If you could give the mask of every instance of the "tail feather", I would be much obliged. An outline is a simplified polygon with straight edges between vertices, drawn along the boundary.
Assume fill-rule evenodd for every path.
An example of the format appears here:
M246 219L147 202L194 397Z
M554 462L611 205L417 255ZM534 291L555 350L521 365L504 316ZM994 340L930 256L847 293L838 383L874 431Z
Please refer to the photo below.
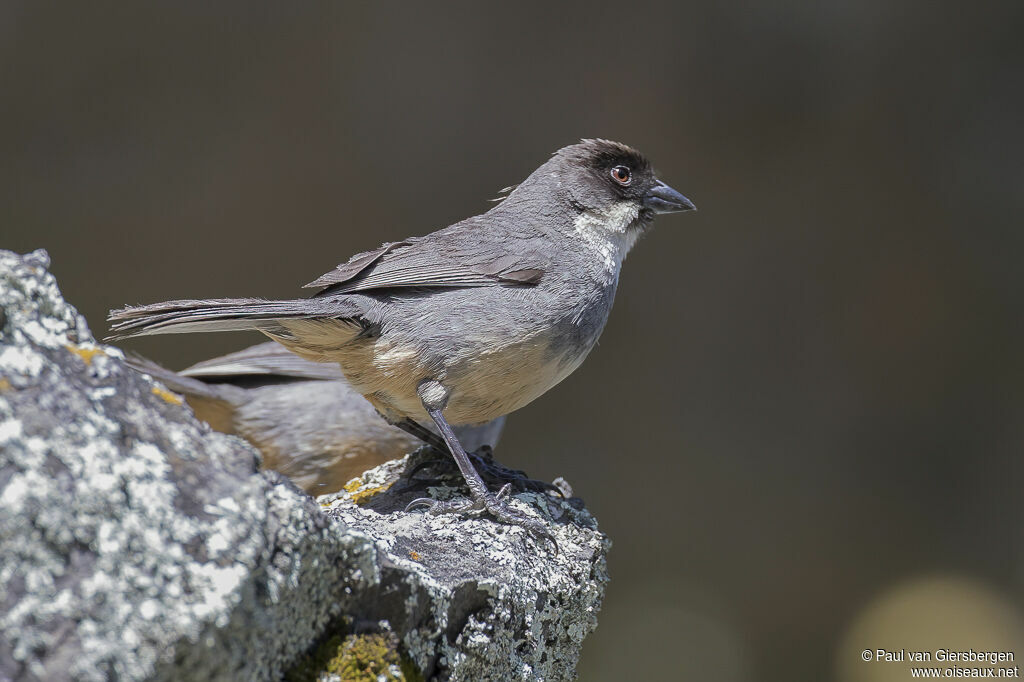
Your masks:
M304 299L284 301L270 301L262 299L226 299L180 300L110 311L108 321L113 322L108 340L118 340L136 336L173 333L255 330L266 331L276 320L322 318L351 318L359 314L350 300L336 299Z
M137 354L127 353L125 357L125 363L137 371L149 375L158 380L173 391L188 396L194 396L212 399L225 399L225 394L232 389L240 393L242 391L233 386L224 386L216 384L209 384L197 379L181 375Z

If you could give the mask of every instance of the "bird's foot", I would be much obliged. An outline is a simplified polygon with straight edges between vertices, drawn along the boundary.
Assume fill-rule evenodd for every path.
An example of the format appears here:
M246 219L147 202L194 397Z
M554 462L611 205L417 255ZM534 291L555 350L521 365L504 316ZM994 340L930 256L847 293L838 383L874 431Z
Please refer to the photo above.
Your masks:
M408 512L416 508L425 507L428 514L437 515L451 513L488 513L500 523L522 527L536 536L550 541L558 552L558 546L553 536L548 532L543 524L515 509L508 503L511 493L512 483L507 483L496 493L488 492L474 499L468 500L453 500L441 501L428 498L418 498L409 503L404 511Z
M528 477L523 471L508 468L493 459L493 449L489 446L483 445L475 452L467 454L474 467L480 474L485 481L493 485L504 485L511 484L513 489L517 492L541 492L564 497L564 493L560 486ZM438 457L421 461L409 473L410 477L429 467L449 470L456 475L458 471L449 453L443 452Z

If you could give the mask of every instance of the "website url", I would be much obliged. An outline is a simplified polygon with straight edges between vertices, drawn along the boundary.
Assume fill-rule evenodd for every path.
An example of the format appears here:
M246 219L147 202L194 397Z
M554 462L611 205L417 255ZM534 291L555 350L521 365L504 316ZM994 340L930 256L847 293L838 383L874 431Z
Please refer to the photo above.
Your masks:
M934 668L911 668L911 678L1020 678L1019 666L1002 668L986 667L985 668L973 667L962 668L958 667Z

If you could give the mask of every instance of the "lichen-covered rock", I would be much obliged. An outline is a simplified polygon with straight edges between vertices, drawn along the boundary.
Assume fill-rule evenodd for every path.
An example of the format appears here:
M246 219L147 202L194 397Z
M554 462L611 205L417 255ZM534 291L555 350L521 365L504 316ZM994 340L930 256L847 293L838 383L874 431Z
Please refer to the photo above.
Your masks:
M582 639L595 628L607 577L605 559L609 543L589 514L570 502L537 492L523 492L513 497L513 504L528 513L539 514L557 543L557 552L551 543L520 527L499 525L487 517L474 518L401 512L409 502L428 493L444 499L459 492L446 484L458 481L457 473L439 480L422 477L431 469L421 470L430 451L425 448L405 458L379 466L350 483L343 492L317 498L329 516L372 538L378 548L383 590L360 600L356 610L376 620L386 620L401 637L407 653L421 670L463 680L557 680L573 678Z
M95 343L84 321L61 297L42 251L21 257L0 251L0 305L6 318L0 333L0 678L52 680L179 679L186 669L191 679L272 679L313 641L336 613L346 586L375 576L374 551L364 538L346 533L323 517L311 500L283 478L257 474L257 454L242 441L213 432L193 419L178 397L122 364L119 351Z
M124 366L119 350L95 343L84 320L61 297L43 251L21 256L0 250L0 680L265 680L310 677L309 659L336 641L325 675L352 675L355 668L400 679L572 679L581 640L594 627L604 585L607 542L589 515L566 502L538 493L521 493L513 503L542 516L560 548L486 518L437 517L400 511L406 501L428 489L441 496L455 491L416 473L423 452L369 472L342 493L313 501L282 476L258 469L258 454L241 440L215 432L196 420L175 393Z

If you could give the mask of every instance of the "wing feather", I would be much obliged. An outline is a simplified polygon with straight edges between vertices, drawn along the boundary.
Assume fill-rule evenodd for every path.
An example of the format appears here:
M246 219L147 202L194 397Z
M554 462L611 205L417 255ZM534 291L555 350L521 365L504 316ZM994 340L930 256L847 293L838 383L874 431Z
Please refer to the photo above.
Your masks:
M277 342L266 342L229 354L197 363L179 373L183 376L190 377L274 376L331 381L345 379L339 366L333 363L322 363L306 360L288 350Z
M496 286L532 286L538 284L549 267L549 259L539 250L529 249L517 254L500 248L502 242L488 245L481 243L479 230L471 224L464 222L424 237L386 243L377 249L359 254L306 286L323 288L315 296L323 296L398 288L473 287ZM507 243L522 247L522 243L509 239Z
M325 287L334 284L340 284L352 280L365 270L373 265L383 257L397 248L410 245L409 241L387 242L377 249L355 255L347 262L339 265L333 270L313 281L303 286L306 288Z

